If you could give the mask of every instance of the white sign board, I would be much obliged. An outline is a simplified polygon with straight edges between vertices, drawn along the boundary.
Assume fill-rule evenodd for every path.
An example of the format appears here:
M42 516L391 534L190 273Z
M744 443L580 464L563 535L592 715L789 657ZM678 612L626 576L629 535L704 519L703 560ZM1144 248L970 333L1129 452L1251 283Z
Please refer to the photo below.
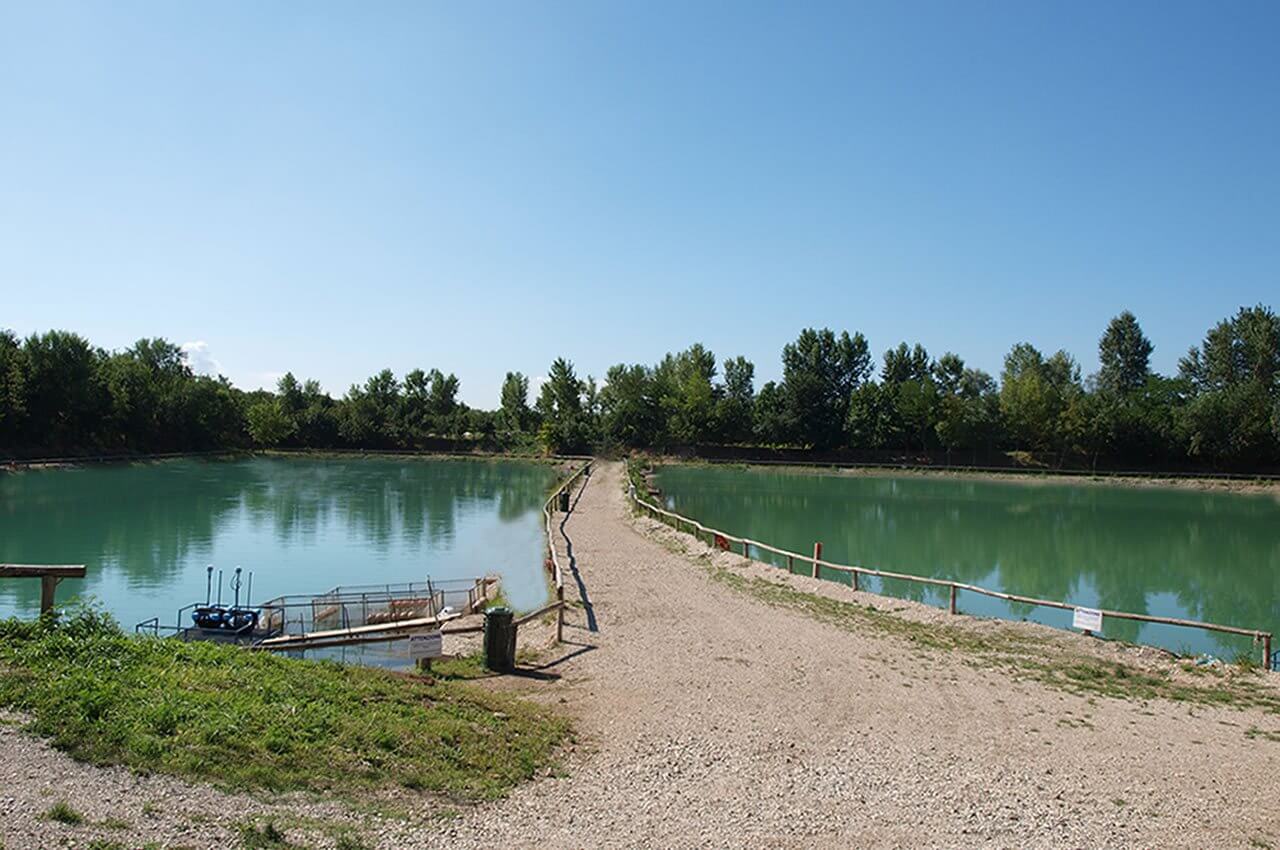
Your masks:
M409 654L410 659L418 660L423 659L439 658L443 656L443 635L439 630L431 633L412 635L408 638Z
M1072 628L1095 632L1100 632L1102 629L1102 612L1097 609L1079 607L1073 608L1073 615Z

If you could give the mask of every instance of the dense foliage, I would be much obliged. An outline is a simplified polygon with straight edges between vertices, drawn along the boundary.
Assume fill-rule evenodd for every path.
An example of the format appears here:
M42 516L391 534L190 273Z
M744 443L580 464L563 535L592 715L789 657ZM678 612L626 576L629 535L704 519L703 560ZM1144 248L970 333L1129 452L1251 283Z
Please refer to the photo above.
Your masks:
M1076 360L1064 350L1047 356L1029 343L1018 343L1007 354L999 381L949 352L934 360L923 346L902 344L885 352L877 376L863 335L807 329L783 349L783 379L752 391L752 365L739 358L724 362L724 381L716 381L715 359L699 345L652 366L613 366L599 395L599 437L605 444L662 449L691 443L794 447L853 455L878 452L899 457L940 456L971 462L987 462L1008 451L1024 451L1051 465L1249 469L1272 468L1280 462L1280 318L1266 306L1246 308L1215 326L1181 361L1177 376L1160 376L1149 367L1153 347L1130 312L1113 318L1099 342L1100 372L1083 380Z
M143 340L125 352L103 352L74 334L56 331L22 340L0 332L0 454L70 454L92 451L174 451L261 446L328 448L440 448L442 440L495 448L537 448L559 452L630 448L668 449L693 446L782 447L852 456L872 453L984 463L1012 452L1025 452L1050 465L1249 469L1280 465L1280 317L1261 304L1220 322L1181 359L1177 375L1159 375L1149 367L1153 345L1130 312L1113 318L1099 341L1100 372L1085 379L1069 352L1044 353L1027 342L1012 346L998 379L949 352L935 359L922 345L903 343L883 353L878 370L864 335L805 328L782 352L783 377L754 388L755 365L740 356L722 361L698 343L653 365L619 364L608 369L602 385L579 375L565 358L552 363L534 404L529 404L530 380L518 371L506 374L498 411L474 410L458 401L459 379L435 369L410 371L402 380L386 369L334 400L315 382L282 377L275 392L241 392L224 380L193 375L177 347L163 340Z

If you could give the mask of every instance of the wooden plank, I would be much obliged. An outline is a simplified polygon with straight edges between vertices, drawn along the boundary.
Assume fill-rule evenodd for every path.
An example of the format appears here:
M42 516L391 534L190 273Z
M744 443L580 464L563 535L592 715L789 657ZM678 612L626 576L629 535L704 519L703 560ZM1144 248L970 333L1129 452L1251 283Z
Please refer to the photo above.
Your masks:
M0 578L35 577L53 576L60 578L79 578L86 576L86 569L84 565L43 565L21 564L0 564Z
M565 603L558 598L557 601L525 615L514 621L514 625L520 625L540 617L550 612L561 609Z
M376 635L391 635L435 627L463 616L460 612L421 618L332 630L305 633L301 635L285 635L260 641L256 646L269 649L284 648L303 648L304 644L348 640L353 643L363 638L372 638Z

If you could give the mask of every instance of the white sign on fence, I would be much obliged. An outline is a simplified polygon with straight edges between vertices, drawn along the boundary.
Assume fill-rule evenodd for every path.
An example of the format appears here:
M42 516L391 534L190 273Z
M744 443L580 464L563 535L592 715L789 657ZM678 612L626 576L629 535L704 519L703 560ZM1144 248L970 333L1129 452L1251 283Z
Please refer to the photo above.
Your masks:
M438 658L443 657L443 635L439 630L431 633L411 635L408 640L409 657L414 660Z
M1102 629L1102 612L1098 609L1079 607L1073 608L1073 616L1072 627L1078 629L1094 632L1100 632Z

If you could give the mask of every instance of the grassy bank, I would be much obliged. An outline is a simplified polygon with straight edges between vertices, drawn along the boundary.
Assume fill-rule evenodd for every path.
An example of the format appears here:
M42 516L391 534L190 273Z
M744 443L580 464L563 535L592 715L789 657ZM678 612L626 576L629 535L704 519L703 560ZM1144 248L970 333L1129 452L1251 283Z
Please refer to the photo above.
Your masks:
M85 611L62 623L0 621L0 704L29 716L29 728L78 759L200 779L228 789L311 790L350 795L392 786L429 791L463 801L496 798L552 762L557 745L568 733L567 723L545 710L513 697L489 693L465 682L434 680L324 662L299 661L227 646L128 636L102 615Z

